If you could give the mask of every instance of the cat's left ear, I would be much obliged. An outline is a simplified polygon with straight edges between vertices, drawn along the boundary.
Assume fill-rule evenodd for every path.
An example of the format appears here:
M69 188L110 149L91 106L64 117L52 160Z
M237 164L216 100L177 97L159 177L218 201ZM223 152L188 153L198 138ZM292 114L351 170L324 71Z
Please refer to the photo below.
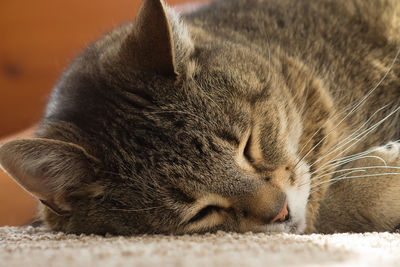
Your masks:
M38 138L16 140L3 144L0 148L0 166L18 183L25 189L56 213L61 214L67 214L71 209L68 199L75 195L79 194L86 186L92 182L95 176L95 167L98 160L91 156L81 147L71 143L55 140Z
M137 68L145 71L154 72L163 75L175 77L178 76L175 63L174 44L171 27L163 2L160 0L144 0L133 24L133 27L131 32L121 45L120 56L128 60L129 64L133 64Z

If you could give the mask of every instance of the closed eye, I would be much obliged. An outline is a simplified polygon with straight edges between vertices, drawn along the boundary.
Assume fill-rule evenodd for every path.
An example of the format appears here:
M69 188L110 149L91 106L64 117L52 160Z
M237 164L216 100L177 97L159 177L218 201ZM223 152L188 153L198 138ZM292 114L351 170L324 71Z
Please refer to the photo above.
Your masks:
M223 208L219 206L213 205L208 205L198 211L188 222L189 224L192 223L197 222L207 217L215 212L219 212L224 209Z
M249 136L246 143L245 147L243 151L243 154L246 159L249 163L253 163L254 161L254 160L251 155L250 152L250 148L252 135L249 135Z
M255 154L254 155L255 142L253 134L249 130L245 137L239 145L236 154L235 158L237 165L245 170L253 172L254 170L254 165L256 161Z

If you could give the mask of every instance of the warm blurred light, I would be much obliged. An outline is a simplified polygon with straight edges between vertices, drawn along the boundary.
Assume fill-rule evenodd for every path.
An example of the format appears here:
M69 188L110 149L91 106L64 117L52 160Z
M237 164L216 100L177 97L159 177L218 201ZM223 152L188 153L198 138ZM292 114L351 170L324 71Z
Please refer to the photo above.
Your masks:
M39 119L42 113L50 91L54 83L70 61L85 47L104 33L118 25L133 19L141 3L137 0L99 0L95 1L67 0L62 1L44 0L35 1L27 0L5 0L0 3L0 128L0 137L25 128ZM172 5L190 2L189 1L166 1Z

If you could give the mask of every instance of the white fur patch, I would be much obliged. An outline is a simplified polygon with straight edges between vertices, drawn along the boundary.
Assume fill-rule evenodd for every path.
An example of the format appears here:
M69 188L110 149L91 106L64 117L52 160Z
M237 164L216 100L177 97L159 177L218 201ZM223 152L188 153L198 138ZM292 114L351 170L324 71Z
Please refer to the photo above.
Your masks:
M396 142L390 142L386 144L386 145L374 148L371 150L377 152L383 156L385 161L387 161L387 163L390 163L395 161L398 160L398 159L400 155L400 143Z
M296 172L297 181L296 179L296 185L289 187L286 191L288 198L288 204L293 223L296 223L296 228L295 233L301 233L305 230L306 224L306 213L307 203L310 191L310 186L311 182L309 170L309 166L304 162L306 161L302 161L297 165Z

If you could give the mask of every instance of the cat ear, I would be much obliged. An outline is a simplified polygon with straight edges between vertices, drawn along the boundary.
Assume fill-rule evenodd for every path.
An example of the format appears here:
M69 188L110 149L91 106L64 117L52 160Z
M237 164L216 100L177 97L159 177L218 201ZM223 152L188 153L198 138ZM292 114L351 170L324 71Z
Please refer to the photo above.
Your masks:
M94 173L93 162L97 160L91 156L81 147L71 143L47 139L35 138L11 141L5 144L0 147L0 165L16 182L55 212L59 214L64 214L69 212L70 208L65 200L69 193L73 193L73 188L89 180L94 177Z
M174 40L173 42L171 27L167 16L165 8L161 0L144 0L134 22L132 31L124 41L121 48L121 56L128 59L129 64L133 64L138 68L147 71L153 71L159 74L176 77L178 75L176 70L174 54Z

